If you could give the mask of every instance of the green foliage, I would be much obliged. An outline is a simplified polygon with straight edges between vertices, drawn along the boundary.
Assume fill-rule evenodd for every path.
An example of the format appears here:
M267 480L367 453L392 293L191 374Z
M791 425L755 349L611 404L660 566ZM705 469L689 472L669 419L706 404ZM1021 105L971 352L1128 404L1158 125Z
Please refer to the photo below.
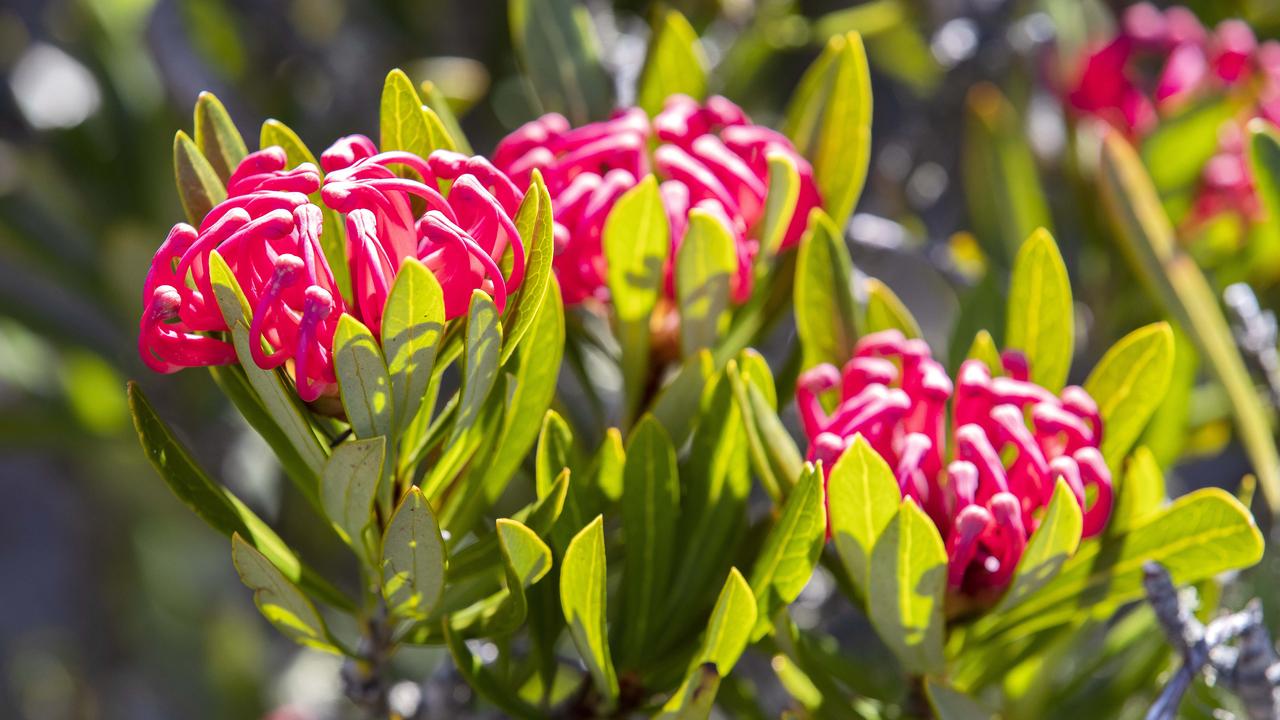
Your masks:
M1135 331L1122 339L1105 354L1090 374L1084 386L1097 403L1105 429L1101 449L1109 467L1118 469L1123 458L1137 439L1166 392L1173 367L1173 334L1167 323L1158 323Z
M585 7L569 0L510 0L508 6L513 43L533 96L543 112L560 112L576 124L604 118L612 107L609 79L600 62L598 43Z
M395 510L387 524L381 547L382 583L383 593L391 612L397 616L412 619L425 619L440 601L444 586L447 559L439 527L430 506L418 487L411 487Z
M781 515L767 536L751 572L750 585L755 594L757 606L756 625L751 638L758 639L768 632L771 619L776 611L794 601L806 584L817 562L825 538L826 518L822 470L807 466L783 507Z
M703 348L714 348L728 326L732 286L738 267L737 251L730 230L715 216L702 209L695 208L690 211L688 229L676 253L675 266L676 295L680 311L681 348L684 356L693 355Z
M933 521L908 497L903 500L897 512L882 531L872 550L868 588L868 615L880 638L892 649L907 671L918 674L940 674L945 671L943 603L947 582L947 553Z
M636 104L652 117L661 111L666 98L672 95L683 94L698 100L704 99L707 89L706 59L695 31L684 16L675 10L655 13L651 42L639 82Z
M828 215L820 210L814 210L810 217L808 228L800 242L794 296L794 307L797 331L803 354L803 366L807 368L825 362L840 366L851 356L858 333L856 302L853 289L853 266L841 231Z
M1064 263L1052 236L1046 230L1038 229L1026 241L1015 256L1008 300L1006 346L1023 351L1029 362L1032 381L1054 392L1060 391L1066 382L1074 349L1074 313L1070 283Z
M798 149L813 165L816 182L826 209L836 228L844 228L861 194L870 158L870 131L872 105L869 70L861 36L854 32L830 37L823 52L802 77L787 108L784 130Z
M836 551L848 575L858 589L865 595L870 585L871 562L873 550L881 536L897 514L902 495L892 469L861 435L856 435L853 442L832 467L827 483L827 495L832 537Z
M324 621L310 600L264 555L235 533L232 537L232 554L235 566L243 583L254 591L254 601L260 612L283 633L295 641L312 648L336 654L341 652L330 642Z
M564 554L560 579L560 597L565 619L575 646L591 674L597 690L611 701L617 701L619 687L607 640L606 617L606 565L603 529L603 518L598 516L573 538Z

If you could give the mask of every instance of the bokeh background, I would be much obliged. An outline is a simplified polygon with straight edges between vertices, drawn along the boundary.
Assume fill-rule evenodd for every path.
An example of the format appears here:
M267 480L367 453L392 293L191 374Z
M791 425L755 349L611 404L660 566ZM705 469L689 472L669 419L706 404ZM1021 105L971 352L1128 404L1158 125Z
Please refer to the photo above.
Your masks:
M182 507L146 464L129 421L123 383L136 377L202 463L283 530L283 536L321 566L331 548L290 529L298 504L263 444L218 395L208 375L197 370L161 378L143 370L134 351L141 282L152 253L181 212L172 181L173 132L191 127L190 110L201 89L216 92L252 144L264 119L282 119L317 151L344 133L376 134L381 79L393 65L442 87L479 152L538 112L517 72L504 0L4 0L0 5L0 718L316 718L343 717L334 660L294 650L261 620L230 566L225 541ZM987 189L964 179L965 116L976 84L993 82L1017 105L1076 288L1082 338L1077 368L1086 368L1120 334L1160 315L1149 301L1112 302L1131 279L1088 214L1079 213L1082 192L1061 167L1069 130L1053 82L1053 48L1083 41L1073 20L1109 7L1075 0L875 0L865 3L783 0L670 0L701 32L718 89L767 124L777 118L799 75L831 33L857 28L867 37L874 83L874 153L868 187L848 232L859 268L882 278L905 300L939 353L952 345L952 328L983 314L1000 323L1000 304L975 291L963 264L974 194ZM1221 395L1209 388L1192 397L1192 438L1171 480L1174 492L1207 483L1235 487L1249 466L1232 439ZM632 98L654 6L644 0L611 3L586 1L620 103ZM1275 37L1280 11L1272 0L1207 0L1196 7L1207 24L1231 15L1250 18L1260 37ZM1243 595L1277 571L1270 561L1243 583ZM437 658L427 653L408 662L429 675Z

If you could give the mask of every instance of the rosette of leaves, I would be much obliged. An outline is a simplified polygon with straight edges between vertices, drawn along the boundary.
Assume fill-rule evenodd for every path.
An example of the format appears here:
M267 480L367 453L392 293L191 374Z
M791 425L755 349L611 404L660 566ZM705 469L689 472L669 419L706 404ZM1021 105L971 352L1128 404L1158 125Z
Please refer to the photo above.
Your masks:
M1143 562L1156 561L1169 568L1178 584L1210 583L1217 574L1254 565L1262 555L1264 541L1243 503L1218 488L1201 489L1168 502L1161 467L1140 440L1169 386L1175 350L1168 325L1161 323L1136 330L1113 346L1090 372L1084 386L1098 404L1106 430L1102 452L1116 480L1116 503L1105 532L1081 542L1081 507L1060 487L1001 596L977 607L948 598L945 581L947 557L935 525L901 497L892 469L876 454L835 465L826 488L831 538L820 559L852 606L876 632L845 646L828 629L800 629L785 611L767 617L776 651L773 667L799 707L815 717L928 716L954 718L1047 716L1067 700L1109 714L1126 691L1149 690L1167 665L1168 654L1137 639L1157 627L1149 613L1130 619L1120 610L1142 597ZM856 277L839 235L810 232L801 242L794 309L805 362L843 362L859 335L891 328L919 338L918 325L890 290L872 280L856 296L847 280L833 285L831 275ZM1061 387L1074 353L1070 282L1055 243L1046 231L1032 234L1014 260L1005 336L1018 344L1032 368L1057 368ZM763 480L795 477L799 454L766 399L773 391L747 379L739 396L754 474ZM1131 663L1106 692L1082 702L1086 680L1121 660ZM998 349L984 330L974 340L969 355L999 366ZM866 558L878 558L873 572L853 572L866 566Z

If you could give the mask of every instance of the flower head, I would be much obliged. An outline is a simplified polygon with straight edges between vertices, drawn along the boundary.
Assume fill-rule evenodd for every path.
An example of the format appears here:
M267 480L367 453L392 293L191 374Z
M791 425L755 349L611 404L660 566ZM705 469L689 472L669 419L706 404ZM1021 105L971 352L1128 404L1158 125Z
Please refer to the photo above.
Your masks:
M246 157L227 180L228 198L213 208L197 228L177 223L154 257L144 287L139 349L143 361L157 372L173 372L184 367L230 364L238 360L234 347L218 334L229 330L215 300L208 262L214 249L223 257L252 309L248 343L254 363L264 369L288 366L296 381L299 396L308 403L337 389L331 349L337 322L344 312L357 317L378 336L386 298L403 260L418 258L434 273L442 286L447 320L465 314L473 290L490 293L500 310L524 277L524 248L512 219L522 198L514 183L484 159L438 150L425 159L408 152L378 152L372 141L360 135L340 139L321 156L326 176L310 162L288 169L284 150L272 146ZM345 258L352 281L351 298L343 298L319 240L325 229L322 207L311 200L318 191L324 206L345 216L347 243ZM510 272L504 276L500 266L510 252ZM410 171L423 179L398 176L395 170Z
M1065 95L1070 106L1080 115L1096 117L1136 138L1156 130L1162 118L1178 113L1200 98L1229 95L1250 99L1241 117L1220 129L1218 151L1202 170L1199 192L1189 219L1194 224L1223 212L1233 212L1250 221L1259 218L1260 207L1244 155L1243 121L1257 116L1280 124L1280 43L1273 41L1258 43L1249 25L1239 20L1225 20L1210 32L1188 8L1172 7L1162 11L1149 3L1139 3L1125 10L1117 34L1082 60L1078 74L1068 84ZM1145 75L1144 68L1153 64L1159 69L1155 74Z
M734 300L742 303L751 294L751 267L759 248L758 231L768 187L768 153L786 153L800 170L801 186L797 207L781 244L784 248L795 244L802 233L810 209L821 204L811 167L782 134L753 124L740 108L723 97L712 97L703 105L683 94L669 97L662 111L651 120L638 108L621 110L608 120L573 128L559 114L548 114L517 129L498 144L493 161L523 187L528 187L533 169L540 170L552 197L555 217L556 271L567 303L576 304L588 298L607 299L606 269L602 240L605 219L619 197L652 171L661 180L660 191L671 229L672 259L684 238L691 208L702 208L718 219L734 237L740 267L732 285ZM667 261L667 296L674 295L671 260Z
M1026 359L1018 353L1005 353L1001 374L994 375L981 360L968 360L961 366L954 383L923 341L907 339L893 329L863 337L843 370L823 364L803 373L797 384L797 405L809 444L809 460L821 460L827 472L859 434L894 470L902 497L911 499L931 517L945 540L949 558L949 588L972 595L1005 587L1060 478L1065 481L1083 512L1083 537L1095 536L1104 528L1112 507L1111 475L1099 450L1103 427L1096 405L1084 389L1072 385L1057 395L1029 381ZM824 409L821 395L838 391L839 400L831 414Z

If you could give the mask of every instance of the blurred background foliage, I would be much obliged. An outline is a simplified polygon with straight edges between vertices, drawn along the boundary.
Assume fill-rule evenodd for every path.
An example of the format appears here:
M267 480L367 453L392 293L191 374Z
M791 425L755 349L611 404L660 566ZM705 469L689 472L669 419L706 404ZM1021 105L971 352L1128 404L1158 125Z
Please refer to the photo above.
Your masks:
M201 462L276 523L290 543L323 565L327 548L289 528L298 503L261 440L227 407L204 372L160 378L142 370L135 348L141 281L152 253L182 211L172 185L171 144L201 89L216 92L249 139L266 118L282 119L315 149L350 131L375 134L381 79L389 67L402 66L415 81L431 80L450 102L479 153L540 111L517 70L505 3L498 0L5 0L0 15L0 497L0 718L321 718L341 716L336 660L293 650L261 621L225 557L225 544L163 489L138 449L124 402L124 379L137 377ZM856 29L865 36L874 82L873 159L867 188L848 230L856 265L891 286L918 319L938 354L961 357L978 328L999 324L1010 252L1037 224L1052 227L1076 282L1078 343L1075 380L1123 332L1165 315L1140 289L1098 210L1097 189L1076 164L1084 156L1059 100L1061 71L1121 7L1077 0L669 0L700 33L719 91L742 104L758 121L774 125L801 72L830 35ZM1226 397L1199 369L1186 340L1177 388L1145 441L1171 470L1171 493L1210 483L1234 487L1250 467L1233 436ZM583 2L619 104L632 102L656 4L645 0ZM1280 6L1270 0L1203 0L1191 4L1207 25L1227 17L1246 17L1261 39L1280 34ZM1080 687L1079 695L1120 690L1126 665L1166 661L1161 645L1140 643L1100 658L1117 664L1111 685ZM1276 556L1270 553L1226 602L1256 593L1251 580L1277 577ZM432 708L460 707L469 700L443 683ZM797 606L799 615L819 613L820 604L808 593ZM437 659L426 651L412 662L431 673ZM1276 306L1268 283L1259 283L1264 305Z

